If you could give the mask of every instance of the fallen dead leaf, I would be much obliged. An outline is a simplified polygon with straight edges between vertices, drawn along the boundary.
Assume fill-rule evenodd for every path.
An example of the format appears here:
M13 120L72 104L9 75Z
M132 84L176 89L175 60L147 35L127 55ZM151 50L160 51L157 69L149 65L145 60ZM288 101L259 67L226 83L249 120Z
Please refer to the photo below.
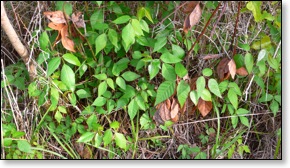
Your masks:
M236 73L239 75L243 76L247 76L248 74L247 70L243 67L240 67L240 68L236 70Z
M160 116L163 121L171 120L170 119L170 111L169 110L171 109L168 109L166 102L163 102L160 107L158 111Z
M228 64L229 71L231 75L232 79L234 79L236 72L236 65L233 59L231 59Z
M187 33L188 31L189 30L195 25L198 23L201 17L202 12L201 11L200 5L198 4L197 4L194 9L190 14L186 16L183 27L184 32Z
M55 30L61 31L61 29L66 25L63 23L57 23L51 22L48 24L48 28L49 27Z
M70 51L75 52L76 52L74 49L74 42L70 39L68 37L68 27L66 24L66 27L65 25L61 31L61 38L62 36L61 40L64 47L65 48Z
M46 11L48 12L44 12L44 15L50 20L54 23L58 24L59 23L66 23L66 21L64 17L64 13L61 11Z
M170 110L171 119L175 118L178 114L179 110L179 104L177 103L175 98L173 98L171 106L171 112Z
M185 14L191 13L199 2L200 1L186 1L188 2L184 2L186 3L182 9L182 12L187 13Z
M83 14L79 11L72 14L72 21L76 26L78 28L84 28L85 26L84 17L83 19Z
M217 72L218 76L221 81L228 79L229 75L230 75L229 71L228 64L230 60L229 59L225 57L225 58L222 59L219 63L217 67Z
M211 111L212 107L212 103L209 101L204 101L203 99L199 98L198 105L197 105L200 112L203 117L204 117Z

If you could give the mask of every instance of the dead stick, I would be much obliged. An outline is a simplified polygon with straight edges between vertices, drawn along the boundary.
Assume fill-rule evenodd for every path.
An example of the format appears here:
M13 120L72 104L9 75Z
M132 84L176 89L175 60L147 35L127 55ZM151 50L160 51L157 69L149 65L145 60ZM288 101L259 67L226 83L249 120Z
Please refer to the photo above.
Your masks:
M237 41L235 44L233 49L233 44L235 40L237 28L238 23L239 19L240 10L241 2L239 2L238 5L238 12L236 21L235 26L234 32L230 48L230 51L232 48L233 57L236 53L236 51Z

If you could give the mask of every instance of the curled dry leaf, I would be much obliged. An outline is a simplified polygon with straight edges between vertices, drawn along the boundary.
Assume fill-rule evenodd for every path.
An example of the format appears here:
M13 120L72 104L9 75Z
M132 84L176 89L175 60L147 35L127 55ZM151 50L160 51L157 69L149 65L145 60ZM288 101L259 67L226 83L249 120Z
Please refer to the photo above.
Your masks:
M165 121L170 120L170 111L168 110L171 110L167 107L167 103L165 102L161 103L161 104L158 110L157 111L159 114L162 120Z
M228 79L230 74L229 71L228 64L230 60L229 59L225 57L225 58L222 59L219 63L217 67L217 72L218 76L221 81Z
M61 37L62 44L64 47L65 48L70 51L75 52L76 52L74 49L74 42L70 39L68 37L68 27L66 24L66 27L65 25L61 31L61 35L62 39Z
M60 31L65 25L64 23L58 23L50 22L48 25L48 27L52 28L52 29Z
M200 5L198 4L197 4L193 11L188 15L186 16L183 27L184 32L187 33L188 31L189 30L195 25L198 23L201 17L202 12L201 11Z
M177 115L178 117L179 108L179 104L177 103L175 98L173 98L171 106L171 112L170 110L171 119L174 119Z
M228 64L229 71L231 75L232 79L234 79L236 72L236 65L233 59L231 59Z
M204 101L203 99L199 98L198 104L197 106L202 116L204 117L211 111L212 107L212 103L209 101Z
M206 60L211 59L218 58L222 56L221 54L209 54L202 57L205 61Z
M200 1L186 1L188 2L184 2L186 3L182 9L181 8L182 12L183 12L187 14L192 12L196 6L199 2Z
M64 17L64 13L61 11L46 11L48 12L44 12L44 15L50 20L54 23L58 24L59 23L66 23L66 21Z
M79 11L72 14L72 21L76 26L78 28L84 28L85 26L84 17L83 19L83 14Z
M243 67L240 67L240 68L236 70L236 73L239 75L243 76L247 76L248 74L247 70Z

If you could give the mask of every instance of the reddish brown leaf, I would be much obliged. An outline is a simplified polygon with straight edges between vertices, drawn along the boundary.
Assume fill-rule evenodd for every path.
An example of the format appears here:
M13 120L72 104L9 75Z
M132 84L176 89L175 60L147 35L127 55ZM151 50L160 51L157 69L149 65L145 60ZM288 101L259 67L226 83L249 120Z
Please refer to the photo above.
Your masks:
M240 68L236 70L236 73L239 75L243 76L247 76L248 74L247 70L243 67L240 67Z
M50 11L46 11L48 12L44 12L44 14L48 19L57 24L58 23L66 23L66 21L64 17L64 15L62 11L52 11L54 12Z
M192 12L195 8L196 6L199 2L200 1L186 1L188 2L184 2L186 3L182 9L182 12L187 13L187 14Z
M70 39L68 37L68 27L66 24L66 27L65 25L61 31L61 35L62 39L61 40L64 47L65 48L70 51L75 52L76 52L74 49L74 42Z
M173 98L171 106L171 112L170 110L171 119L175 118L178 114L179 110L179 104L177 103L175 98Z
M72 22L75 23L76 27L79 28L84 28L85 27L85 23L83 18L83 14L79 11L72 14Z
M236 72L236 65L233 59L231 59L228 64L229 71L231 75L232 79L234 79Z
M197 105L200 112L203 117L204 117L211 111L212 107L212 103L209 101L204 101L203 99L199 98L198 105Z
M225 57L225 58L222 59L219 63L217 67L217 72L218 76L221 81L227 79L229 75L229 71L228 64L230 60L229 59Z
M165 103L164 101L161 105L159 111L158 109L159 113L159 114L163 121L171 120L170 119L170 112L168 108L167 107L166 101Z
M201 17L202 12L201 11L200 5L198 4L197 4L193 11L188 15L186 16L183 27L184 32L187 33L188 31L189 30L195 25L198 23Z
M60 31L65 25L64 23L58 23L50 22L48 25L48 27L52 28L52 29Z
M204 61L205 60L209 59L218 58L222 56L221 54L209 54L203 57Z

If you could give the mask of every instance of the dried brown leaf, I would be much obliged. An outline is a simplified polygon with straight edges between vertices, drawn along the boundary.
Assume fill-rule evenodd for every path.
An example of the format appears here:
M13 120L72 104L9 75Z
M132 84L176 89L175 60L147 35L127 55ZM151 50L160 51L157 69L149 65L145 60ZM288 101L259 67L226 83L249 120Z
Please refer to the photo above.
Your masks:
M168 108L167 107L166 101L165 103L164 101L161 105L159 111L158 109L159 113L159 114L163 121L171 120L170 119L170 112Z
M229 71L231 75L232 79L234 79L236 72L236 65L233 59L231 59L228 64Z
M221 54L210 54L206 55L202 57L204 60L211 59L218 58L222 56Z
M52 22L57 24L58 23L66 23L66 21L64 17L64 13L61 11L46 11L48 12L44 12L44 14L48 19L52 21Z
M65 48L70 51L75 52L76 52L74 49L74 42L70 39L68 37L68 27L66 24L66 27L65 25L61 31L61 38L62 36L61 40L64 47Z
M198 4L197 4L193 11L188 15L186 16L183 27L184 32L187 33L188 31L189 30L195 25L198 23L201 17L202 12L201 11L200 5Z
M229 71L228 64L230 60L229 59L225 57L225 58L222 59L219 63L217 67L217 72L218 76L221 81L226 79L227 77L228 75L229 77Z
M72 14L72 21L76 26L78 28L84 28L85 26L84 17L83 19L83 14L79 11Z
M177 99L173 98L171 106L171 112L170 110L171 119L175 118L178 114L179 110L179 105L176 100Z
M204 117L211 111L212 107L212 103L209 101L204 101L203 99L199 98L198 104L197 106L202 116Z
M200 1L186 1L188 2L184 2L186 3L182 9L182 12L186 13L190 13L194 10L196 6L199 2Z
M48 27L52 28L52 29L60 31L65 25L64 23L58 23L50 22L48 25Z
M239 75L243 76L247 76L248 74L247 70L243 67L240 67L240 68L236 70L236 73Z

